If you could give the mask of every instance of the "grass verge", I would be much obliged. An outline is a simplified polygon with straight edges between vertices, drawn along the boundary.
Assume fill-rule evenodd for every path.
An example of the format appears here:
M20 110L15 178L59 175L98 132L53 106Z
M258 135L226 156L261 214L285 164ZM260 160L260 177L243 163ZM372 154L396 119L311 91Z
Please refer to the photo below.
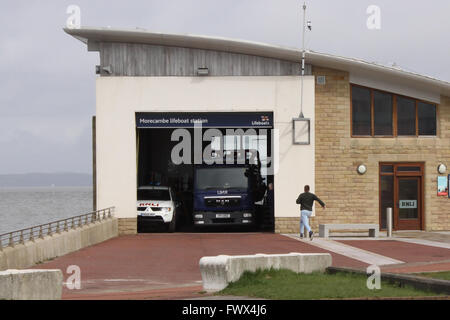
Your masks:
M444 272L439 272L423 273L419 275L421 276L428 277L430 278L444 280L449 280L450 282L450 271L446 271Z
M339 272L335 274L320 273L304 274L300 274L287 270L271 270L252 272L245 272L238 282L232 283L226 288L218 293L220 295L226 295L243 296L263 298L274 300L299 300L322 299L365 298L418 297L439 296L439 294L428 291L421 291L409 286L403 286L382 281L380 290L371 290L366 287L367 277L363 275Z

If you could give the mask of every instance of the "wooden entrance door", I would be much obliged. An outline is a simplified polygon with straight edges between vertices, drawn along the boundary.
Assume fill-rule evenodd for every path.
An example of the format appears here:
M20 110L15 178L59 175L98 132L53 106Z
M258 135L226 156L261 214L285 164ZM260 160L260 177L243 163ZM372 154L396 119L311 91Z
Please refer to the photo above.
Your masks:
M397 182L396 185L396 195L395 200L396 206L394 214L395 221L394 224L397 230L420 230L421 228L422 203L421 198L421 177L396 177Z
M423 230L424 226L424 221L423 210L424 206L423 199L423 181L424 163L380 163L380 229L386 230L386 208L390 207L393 208L393 230Z

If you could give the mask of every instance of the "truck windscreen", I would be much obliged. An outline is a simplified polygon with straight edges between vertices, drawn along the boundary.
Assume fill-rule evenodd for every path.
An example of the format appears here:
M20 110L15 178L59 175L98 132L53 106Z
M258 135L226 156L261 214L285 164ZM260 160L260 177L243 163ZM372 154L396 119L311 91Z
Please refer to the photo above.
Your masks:
M144 189L140 189L142 190L138 190L137 200L139 201L146 200L154 200L167 201L171 200L170 195L168 190L160 190Z
M244 175L247 169L242 167L230 168L218 168L213 167L209 168L201 168L196 171L196 189L202 190L221 189L248 189L248 178Z

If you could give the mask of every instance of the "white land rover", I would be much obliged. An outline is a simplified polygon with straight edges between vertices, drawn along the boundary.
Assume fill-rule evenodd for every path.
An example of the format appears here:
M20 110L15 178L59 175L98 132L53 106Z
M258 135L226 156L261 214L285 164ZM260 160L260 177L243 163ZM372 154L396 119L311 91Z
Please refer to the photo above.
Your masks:
M159 187L155 186L145 186L143 187L139 187L137 191L137 206L138 224L144 224L149 223L158 224L158 223L167 225L170 232L174 232L176 227L176 213L177 203L175 200L174 194L171 188L162 186Z

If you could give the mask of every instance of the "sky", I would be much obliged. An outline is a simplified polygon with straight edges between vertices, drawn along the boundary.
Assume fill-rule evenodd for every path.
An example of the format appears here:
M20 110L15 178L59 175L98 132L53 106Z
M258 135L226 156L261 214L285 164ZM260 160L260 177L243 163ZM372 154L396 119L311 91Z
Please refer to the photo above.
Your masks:
M85 45L63 32L69 15L66 10L70 4L81 8L81 25L86 27L141 28L156 32L204 35L246 40L290 47L302 48L302 1L290 0L130 0L126 1L102 0L1 0L0 8L0 174L40 172L69 172L92 173L91 119L95 112L95 65L99 64L98 53L88 52ZM384 0L309 0L307 14L313 28L305 37L307 49L389 65L396 64L404 69L450 82L450 1ZM380 29L372 30L367 29L367 9L371 4L380 7Z

